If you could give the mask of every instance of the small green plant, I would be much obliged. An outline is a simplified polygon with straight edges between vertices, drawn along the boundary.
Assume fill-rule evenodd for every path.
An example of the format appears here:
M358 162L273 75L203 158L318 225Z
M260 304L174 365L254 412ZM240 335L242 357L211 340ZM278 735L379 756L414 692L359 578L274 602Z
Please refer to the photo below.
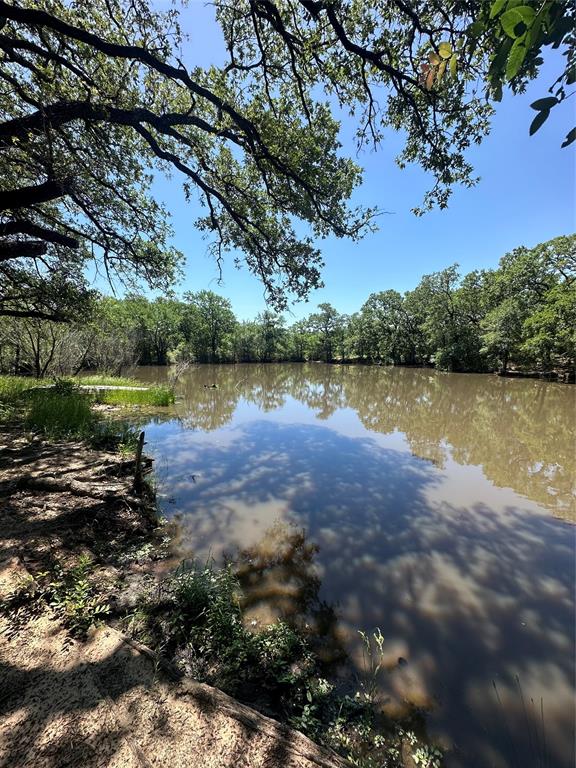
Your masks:
M78 388L74 381L64 378L54 378L53 383L51 389L51 393L63 396L68 396L78 392Z
M11 417L17 405L22 401L24 396L27 391L38 386L37 380L32 378L26 377L4 375L0 377L0 419L4 420Z
M91 578L93 570L93 564L90 556L80 556L76 565L67 571L57 564L53 574L45 574L51 578L47 585L48 602L60 615L72 634L81 635L85 633L91 625L99 622L109 611L109 607L103 597L99 595Z
M34 577L28 575L20 579L15 589L8 597L2 610L20 624L24 618L29 618L37 613L43 601L53 608L73 635L80 636L86 633L89 627L99 621L110 611L104 599L98 592L92 580L93 564L89 556L80 556L76 565L68 569L57 563L49 570L37 573Z
M359 689L352 694L339 692L323 675L320 663L311 651L307 637L284 621L279 620L268 626L246 625L242 611L242 597L239 584L231 565L218 570L211 561L203 565L186 561L159 586L149 588L127 621L128 628L135 636L172 660L185 672L198 680L210 683L257 706L262 706L320 743L335 750L360 768L401 768L401 736L391 729L386 734L379 731L375 692L379 673L383 667L383 634L377 629L372 635L362 634L365 651L366 680L361 681ZM435 768L439 763L431 762L427 768ZM426 748L415 740L415 747Z
M94 447L112 450L116 450L125 455L131 455L135 451L139 433L140 431L125 421L98 419L93 426L89 434L86 435Z
M378 689L379 674L384 667L383 656L384 637L378 627L373 633L369 635L359 629L359 633L362 639L362 649L364 672L364 678L360 680L360 685L367 700L375 702Z
M442 753L435 747L428 745L419 745L412 753L412 758L415 764L420 768L440 768L442 761Z
M197 678L220 686L231 692L256 685L268 691L291 688L307 673L312 664L312 657L303 638L284 622L278 622L255 633L246 627L243 620L238 582L230 566L218 570L211 562L201 566L195 563L186 562L173 574L164 581L156 592L144 596L133 616L129 620L129 626L142 639L164 649L186 672Z

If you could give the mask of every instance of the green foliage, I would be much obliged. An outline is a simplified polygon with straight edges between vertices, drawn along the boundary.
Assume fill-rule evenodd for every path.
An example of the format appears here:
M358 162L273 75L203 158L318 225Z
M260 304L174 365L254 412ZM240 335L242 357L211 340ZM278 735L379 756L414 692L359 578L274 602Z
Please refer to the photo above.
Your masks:
M79 392L77 385L72 380L66 379L55 378L51 386L51 392L57 395L67 397L75 394Z
M268 309L251 321L237 322L229 301L207 290L161 303L132 295L123 300L104 298L99 301L97 315L107 319L101 328L76 326L61 342L67 351L77 344L78 358L91 367L99 361L109 370L123 362L170 360L181 365L190 362L254 362L322 360L326 362L356 360L386 364L431 365L453 371L507 370L511 367L570 373L575 361L572 317L576 282L576 237L562 236L531 248L519 247L503 257L498 268L461 276L457 265L423 277L416 287L403 295L391 289L372 293L358 312L349 317L341 314L326 302L308 316L286 327L284 317ZM46 375L59 375L65 367L63 359L53 353L54 327L44 321L34 321L34 337L47 340L31 350L18 340L29 335L20 322L10 319L10 338L17 340L20 369L45 371ZM173 398L168 388L151 389L148 394L135 392L99 393L100 403L169 405ZM72 377L73 382L138 386L138 380L118 377L93 375ZM0 366L12 371L15 365L8 346L0 348ZM168 312L172 318L167 325L157 324ZM87 348L80 341L90 339Z
M537 131L576 80L573 4L547 0L505 0L439 3L390 1L325 3L284 0L278 4L216 0L215 11L225 52L220 67L183 64L179 10L123 0L22 0L16 4L2 0L0 7L2 74L0 81L2 230L0 246L12 256L1 263L0 292L4 312L41 320L78 318L90 323L95 295L86 278L87 265L132 288L142 282L165 290L177 277L182 256L171 247L167 210L151 195L155 173L176 173L186 199L198 197L205 212L196 225L212 239L210 246L219 268L227 251L262 280L272 305L285 309L288 294L301 298L321 285L322 256L314 242L329 235L357 239L372 228L374 210L353 208L348 202L361 179L361 168L340 153L339 123L331 113L330 102L357 118L357 143L377 145L389 128L400 132L405 142L398 164L417 163L434 178L422 208L447 205L453 186L477 183L466 153L489 132L493 101L500 100L505 85L521 93L542 67L546 49L565 47L566 63L549 89L550 95L536 101L531 133ZM178 328L170 298L155 301L154 318L118 335L144 337L157 363L164 364ZM207 348L212 360L227 355L210 341ZM561 146L568 146L576 136L572 128Z
M202 567L185 562L174 574L163 582L158 592L144 598L131 619L130 627L140 637L174 656L180 665L196 678L216 684L232 692L246 686L258 684L269 690L294 684L300 675L291 670L291 665L298 663L304 668L312 662L304 641L287 625L280 622L255 634L243 625L238 582L231 568L216 569L210 564Z
M4 610L7 614L17 618L36 612L44 601L55 611L73 636L83 636L91 626L102 620L109 612L109 607L94 582L93 575L94 566L90 557L81 555L73 567L65 567L57 563L49 570L21 579L15 590L7 598Z
M187 293L184 297L186 304L183 309L180 328L190 359L200 362L218 362L227 359L228 346L230 335L234 330L237 322L235 318L229 301L211 291L203 290L196 293Z
M48 389L41 389L30 393L28 406L26 410L25 423L28 428L41 432L47 436L55 438L85 436L92 433L96 418L91 408L91 401L89 395L76 391L64 394Z
M27 0L17 5L2 3L3 54L0 99L4 115L2 126L2 186L4 192L17 191L10 209L10 231L44 237L39 258L23 259L3 269L1 287L11 310L15 285L28 287L26 310L34 317L69 318L75 300L90 297L83 267L95 261L105 275L129 285L144 281L165 290L177 274L181 256L171 246L167 211L151 196L153 174L177 172L184 198L199 197L206 214L196 224L210 236L218 263L226 250L241 254L247 267L262 279L272 300L285 305L287 290L301 296L320 283L320 255L312 239L332 233L356 237L365 229L371 213L349 208L346 202L360 179L359 167L339 154L338 125L326 105L312 101L305 108L294 99L299 88L287 82L269 92L270 106L262 77L255 77L249 87L234 69L183 65L181 54L182 37L176 8L164 12L145 4L118 0L78 0L74 3ZM22 190L39 185L48 177L56 188L35 207ZM302 220L311 232L300 237L292 221Z
M45 587L45 595L48 599L49 604L56 610L72 633L81 635L85 633L91 625L101 621L109 611L109 607L102 596L98 592L91 578L94 566L89 556L80 556L76 565L68 569L57 566L52 574L44 574L49 579Z
M173 389L158 386L143 390L100 390L95 393L79 389L76 382L84 382L85 378L55 380L52 384L39 386L37 380L21 377L1 376L0 381L0 411L5 417L17 411L22 416L26 427L52 438L79 438L88 440L95 446L128 453L135 449L138 431L121 420L106 420L92 408L94 402L124 405L130 404L166 407L174 402ZM94 376L95 381L115 382L115 378Z
M121 390L97 390L94 395L95 401L99 403L117 405L144 405L165 407L174 403L174 394L172 390L166 387L160 386L154 386L147 389Z
M319 662L312 652L307 637L286 622L279 620L267 626L247 626L243 615L241 590L231 565L218 570L211 562L203 566L186 561L157 587L144 594L132 615L126 619L129 630L139 639L155 648L197 679L220 687L230 693L266 709L321 743L335 750L362 768L385 765L395 768L402 765L399 739L404 737L404 731L380 732L377 723L375 694L368 695L366 685L372 686L381 668L383 637L379 631L371 635L363 635L366 649L368 683L351 695L338 692L333 684L322 676ZM422 744L411 734L417 754L439 755L437 751ZM430 768L435 768L440 762L430 762Z
M0 409L12 406L21 399L24 393L38 385L37 381L27 377L0 375Z
M342 350L344 337L345 318L338 313L337 310L328 303L321 303L318 307L319 312L311 314L308 320L308 326L317 339L316 349L312 353L315 359L322 359L326 362L331 362L339 350L343 358Z
M84 436L94 447L102 449L117 451L126 455L134 453L137 443L140 430L128 423L122 420L112 419L98 419L93 425L90 433Z
M127 386L140 387L145 386L143 383L135 378L110 375L106 374L92 374L86 375L82 375L73 377L72 381L79 385L90 385L113 386Z
M482 9L478 18L475 34L492 48L488 78L493 96L500 100L503 85L509 83L516 92L523 90L528 79L532 77L542 63L542 49L548 46L559 48L563 45L569 46L563 53L566 58L566 67L549 89L552 95L538 99L530 105L537 113L530 126L530 135L536 133L550 115L550 111L570 95L565 89L576 81L576 65L574 57L574 12L569 3L562 3L553 0L517 2L513 0L495 0L489 7ZM562 146L568 146L574 139L574 128L567 136Z

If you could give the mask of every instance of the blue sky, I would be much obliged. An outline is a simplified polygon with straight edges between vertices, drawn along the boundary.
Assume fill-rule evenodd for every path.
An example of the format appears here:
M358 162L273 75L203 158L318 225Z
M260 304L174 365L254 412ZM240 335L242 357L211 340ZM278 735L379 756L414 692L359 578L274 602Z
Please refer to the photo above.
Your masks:
M462 273L478 268L495 268L500 257L518 245L530 246L575 230L575 177L574 148L561 149L560 144L576 118L572 99L555 109L548 121L533 138L527 132L534 113L528 105L544 95L565 61L557 54L548 57L540 77L521 96L506 95L497 109L490 135L467 155L481 179L474 189L456 189L447 210L428 213L419 219L410 210L420 203L432 180L415 165L401 171L393 162L401 146L401 137L391 132L378 151L360 154L356 161L365 169L363 185L354 193L352 203L376 206L390 213L379 218L379 231L356 243L331 238L321 242L325 265L323 276L325 287L312 294L308 303L293 304L287 319L299 319L313 311L318 303L328 301L344 314L357 311L371 292L393 288L402 292L414 288L422 276L459 262ZM266 307L261 283L246 270L236 270L231 254L223 266L223 282L219 286L216 265L207 252L207 243L193 225L201 210L196 204L186 203L176 175L170 181L158 179L154 190L172 213L175 234L173 242L186 255L185 278L176 291L210 289L230 299L239 319L252 318ZM183 15L183 29L191 36L184 53L187 64L217 63L222 49L219 30L214 21L212 9L193 1ZM353 124L345 120L342 127L343 154L355 155Z

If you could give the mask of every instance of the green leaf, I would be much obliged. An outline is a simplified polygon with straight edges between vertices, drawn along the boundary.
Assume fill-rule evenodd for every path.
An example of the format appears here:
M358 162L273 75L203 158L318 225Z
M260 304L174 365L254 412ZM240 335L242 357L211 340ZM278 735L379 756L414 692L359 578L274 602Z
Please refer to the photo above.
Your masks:
M468 36L473 37L479 37L485 30L484 24L480 21L475 21L468 27L467 32Z
M534 135L540 128L549 116L551 110L543 110L538 112L538 113L533 120L530 126L529 132L530 136Z
M448 42L443 42L439 44L438 49L440 55L442 59L449 59L452 54L452 45Z
M576 140L576 127L570 130L561 146L563 148L567 147L568 146Z
M505 33L510 37L514 39L523 36L527 27L530 27L535 17L535 13L533 9L528 6L519 6L508 10L501 16L500 21L502 27Z
M555 106L558 102L558 99L555 97L546 97L537 100L530 105L531 108L538 111L544 110L548 110Z
M527 5L519 5L521 6L516 6L513 10L521 15L523 21L527 27L530 27L534 21L536 14L535 10L531 7Z
M443 60L439 65L436 77L436 81L439 83L441 80L444 74L447 64L447 60Z
M544 19L544 15L541 8L530 27L529 34L529 39L528 44L530 48L539 48L538 43L542 43L542 27Z
M513 38L517 37L515 30L518 24L522 23L522 18L513 8L505 12L500 19L501 26L504 31L509 37Z
M456 77L457 73L458 54L453 54L450 59L449 64L450 72L453 77Z
M506 4L506 0L495 0L491 7L490 12L489 18L492 19L497 16Z
M566 35L570 33L573 27L573 19L567 16L566 17L560 18L554 23L550 32L548 43L550 42L554 43L553 47L557 48L563 40Z
M527 53L526 41L524 36L516 40L513 45L509 55L506 67L506 78L511 81L519 71L523 63Z
M489 73L490 79L495 78L500 79L503 75L506 62L513 43L512 39L506 39L500 46L491 62Z

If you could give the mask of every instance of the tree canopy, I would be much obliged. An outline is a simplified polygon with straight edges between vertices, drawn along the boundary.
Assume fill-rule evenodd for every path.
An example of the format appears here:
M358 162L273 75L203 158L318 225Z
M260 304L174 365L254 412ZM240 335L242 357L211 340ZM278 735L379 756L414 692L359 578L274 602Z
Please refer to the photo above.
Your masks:
M505 82L518 92L538 73L543 47L567 45L567 63L547 97L535 103L534 131L567 95L566 86L574 82L572 4L510 0L429 2L337 0L216 0L216 15L226 43L227 61L220 67L185 66L180 52L187 44L180 31L178 11L158 12L143 0L0 0L0 314L60 320L80 311L89 298L86 265L130 284L144 279L151 287L167 288L178 272L181 256L171 246L167 212L151 193L155 173L173 174L181 181L186 198L198 198L206 211L196 224L208 234L217 263L232 249L261 280L274 307L285 307L288 293L300 298L321 284L322 257L316 241L328 235L358 238L371 227L375 211L352 208L348 202L362 175L357 163L340 155L339 126L330 107L337 103L357 116L359 144L379 141L388 127L406 132L406 144L398 162L418 162L435 180L423 207L446 206L453 185L475 182L465 151L488 132L492 101L499 99Z
M359 310L348 317L326 302L306 317L287 326L282 315L266 309L253 320L239 322L228 300L208 290L185 294L181 300L160 298L153 301L132 294L122 300L104 296L97 301L92 319L67 325L29 318L0 318L0 372L29 373L40 376L74 373L85 367L117 372L135 364L304 361L309 360L431 366L452 371L506 371L510 368L553 373L573 381L576 358L576 235L558 237L533 248L519 247L504 256L496 270L475 271L461 277L457 264L423 277L416 287L403 295L391 289L373 292Z

